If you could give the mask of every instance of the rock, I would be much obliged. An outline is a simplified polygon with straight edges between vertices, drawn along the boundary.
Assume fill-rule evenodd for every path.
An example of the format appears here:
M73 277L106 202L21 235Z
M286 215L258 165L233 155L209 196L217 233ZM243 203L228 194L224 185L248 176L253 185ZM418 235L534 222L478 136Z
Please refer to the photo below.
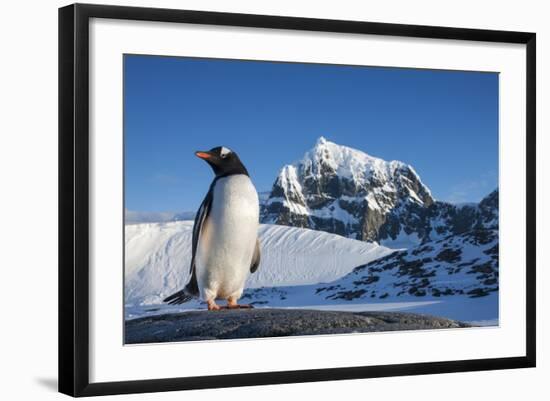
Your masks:
M471 327L470 325L458 321L418 314L397 312L346 312L297 309L276 309L264 308L245 310L194 311L172 314L166 314L129 320L125 321L125 344L131 344L188 341L291 336L392 331Z
M276 178L271 190L261 205L261 221L265 223L294 226L324 231L363 241L392 242L403 236L414 238L421 244L451 235L457 235L477 229L483 242L486 230L498 230L498 190L494 191L477 204L456 205L435 200L412 166L398 161L387 161L373 157L363 152L319 138L314 147L306 153L300 161L283 167Z
M466 293L471 297L478 297L488 295L498 289L499 268L498 263L498 234L497 230L475 229L459 235L451 235L441 240L419 245L403 251L396 251L386 256L356 267L348 274L324 288L322 295L326 299L338 299L349 300L373 298L372 291L380 295L387 291L389 297L412 296L423 297L431 294L436 297L458 295L478 287L484 288L484 292Z
M461 260L461 256L462 250L460 249L453 249L445 248L437 255L435 259L439 261L444 261L450 263L455 263L460 261Z

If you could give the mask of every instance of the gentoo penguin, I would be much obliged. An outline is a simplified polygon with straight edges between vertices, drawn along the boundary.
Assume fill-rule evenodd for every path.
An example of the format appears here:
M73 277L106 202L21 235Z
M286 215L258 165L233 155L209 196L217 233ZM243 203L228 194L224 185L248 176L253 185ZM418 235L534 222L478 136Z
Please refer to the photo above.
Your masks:
M173 304L180 304L188 301L193 297L199 297L208 303L208 310L218 310L222 308L216 304L216 299L227 299L227 309L240 308L250 308L250 305L238 305L237 300L241 297L247 277L258 269L260 261L260 248L258 239L259 217L259 202L257 192L249 177L248 172L235 152L225 147L216 147L208 151L198 151L194 154L208 163L215 173L215 177L195 217L192 238L192 253L190 269L191 276L189 281L183 289L167 297L164 301Z

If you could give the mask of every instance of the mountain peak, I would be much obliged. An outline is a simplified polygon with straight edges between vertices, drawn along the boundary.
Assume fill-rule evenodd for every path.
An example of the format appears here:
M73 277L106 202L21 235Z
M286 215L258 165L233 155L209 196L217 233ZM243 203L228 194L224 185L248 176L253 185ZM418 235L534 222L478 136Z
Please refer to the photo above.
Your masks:
M318 146L323 145L327 143L327 139L324 136L320 136L317 140L316 142L316 146Z
M272 189L271 195L264 205L262 213L262 221L272 223L319 229L359 239L378 240L380 229L392 211L407 206L424 208L433 203L429 189L424 185L412 167L399 161L387 161L371 156L360 150L334 143L321 136L317 140L314 146L305 153L302 159L281 169Z
M298 170L303 172L307 176L309 175L317 177L328 174L333 174L360 184L364 183L373 176L383 180L389 180L397 167L406 166L403 162L388 162L379 158L371 156L363 151L330 141L322 136L317 139L315 146L306 152L301 160L294 164Z

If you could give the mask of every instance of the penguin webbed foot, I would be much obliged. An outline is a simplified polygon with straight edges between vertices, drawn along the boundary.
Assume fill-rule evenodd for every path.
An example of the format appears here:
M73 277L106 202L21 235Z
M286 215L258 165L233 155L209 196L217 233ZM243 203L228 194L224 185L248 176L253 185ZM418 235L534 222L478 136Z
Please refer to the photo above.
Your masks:
M209 311L227 310L238 309L254 309L253 305L249 304L238 304L235 299L234 299L229 298L228 301L227 305L223 306L218 305L214 300L211 300L207 301L207 307Z
M214 311L222 309L222 307L221 307L215 303L215 301L211 300L213 301L207 301L208 307L207 305L208 311Z
M225 309L251 309L254 307L250 304L238 304L237 302L237 298L231 297L230 296L227 300L227 307L226 305Z

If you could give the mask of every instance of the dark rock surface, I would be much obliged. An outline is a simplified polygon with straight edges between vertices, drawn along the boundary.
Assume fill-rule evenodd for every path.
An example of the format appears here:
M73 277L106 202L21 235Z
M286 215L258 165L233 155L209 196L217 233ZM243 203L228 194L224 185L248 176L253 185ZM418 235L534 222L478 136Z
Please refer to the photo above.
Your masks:
M125 321L125 343L130 344L206 340L271 337L328 334L434 329L472 327L465 323L426 315L397 312L346 312L290 309L252 309L248 310L196 311L146 317Z

